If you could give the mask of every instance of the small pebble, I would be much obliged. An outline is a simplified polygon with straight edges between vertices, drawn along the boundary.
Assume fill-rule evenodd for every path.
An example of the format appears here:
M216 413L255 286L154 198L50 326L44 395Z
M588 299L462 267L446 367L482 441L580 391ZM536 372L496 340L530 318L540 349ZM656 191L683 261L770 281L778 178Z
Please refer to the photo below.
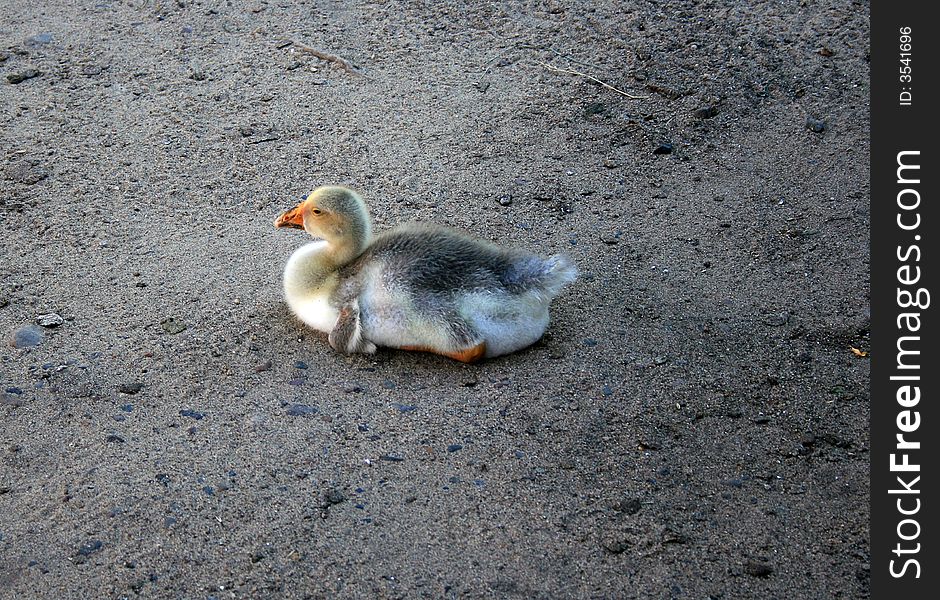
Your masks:
M267 360L262 363L254 367L254 372L259 373L267 371L271 369L273 365L271 360Z
M44 335L41 329L33 325L27 325L14 330L11 341L12 346L16 348L24 348L37 346L43 341Z
M101 550L103 547L103 543L99 540L91 540L79 546L77 553L79 556L86 557Z
M773 568L766 563L754 560L748 560L744 566L745 573L754 577L767 577L773 573Z
M654 149L653 153L657 155L670 154L674 151L674 147L672 143L666 142L662 142Z
M503 194L498 199L498 203L502 206L510 206L513 201L512 194Z
M713 105L701 107L692 112L694 116L701 119L706 119L711 118L717 115L718 111L717 107Z
M817 133L821 133L825 131L828 125L823 120L810 116L808 116L806 120L806 127L810 130Z
M616 511L629 515L637 514L642 508L642 502L637 498L629 498L620 501L614 504L613 507Z
M37 316L36 321L38 325L47 328L54 328L64 324L64 318L55 313L48 313Z
M160 324L164 331L169 334L178 334L186 330L187 326L183 321L174 317L169 317L162 320Z
M294 363L294 367L298 369L304 370L308 368L308 366L305 362L301 361L298 361Z
M379 456L380 460L391 462L401 462L405 460L404 458L399 456L393 455L384 454Z
M25 40L25 45L30 46L37 46L47 44L51 42L53 38L52 34L48 32L44 32L31 36Z
M292 404L287 411L287 415L292 416L309 416L317 414L320 410L316 407L302 404Z
M38 69L31 68L7 74L7 80L12 84L19 84L27 80L38 77L42 74Z
M447 452L456 452L462 449L464 447L460 444L452 444L447 447Z
M337 504L344 502L347 498L342 491L336 488L332 488L323 493L323 500L324 506L329 506Z
M142 383L136 382L126 382L119 385L118 391L123 394L132 395L137 394L144 387Z
M3 392L5 393L0 394L0 406L10 406L14 408L23 407L26 403L24 399L23 399L21 395L11 394Z
M192 418L196 420L200 420L205 417L205 413L195 411L188 409L184 409L179 412L180 416Z
M630 548L631 544L628 540L622 539L611 539L613 540L608 540L603 543L603 547L609 552L615 554L619 554L624 552Z
M109 443L125 443L125 439L120 436L113 434L111 434L106 437L106 441Z

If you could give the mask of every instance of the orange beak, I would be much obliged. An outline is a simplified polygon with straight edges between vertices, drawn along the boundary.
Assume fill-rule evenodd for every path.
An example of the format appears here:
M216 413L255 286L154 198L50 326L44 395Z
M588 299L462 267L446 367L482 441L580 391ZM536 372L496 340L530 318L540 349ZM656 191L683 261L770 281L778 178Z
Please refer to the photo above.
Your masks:
M286 211L277 218L274 222L274 226L277 228L294 228L303 229L303 210L304 202L295 207Z

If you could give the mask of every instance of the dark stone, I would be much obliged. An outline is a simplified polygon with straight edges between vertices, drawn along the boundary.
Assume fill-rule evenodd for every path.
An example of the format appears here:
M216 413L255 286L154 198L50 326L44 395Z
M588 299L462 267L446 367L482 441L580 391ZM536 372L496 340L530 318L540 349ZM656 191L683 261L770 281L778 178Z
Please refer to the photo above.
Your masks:
M642 502L637 498L629 498L620 501L614 504L613 507L616 511L620 512L626 515L633 515L639 512L642 508Z
M670 154L674 151L674 145L669 142L662 142L654 149L653 154L657 155Z
M504 194L499 197L497 201L502 206L510 206L513 201L512 194Z
M754 560L748 560L744 566L745 573L754 577L767 577L773 573L773 568L766 563Z
M27 80L38 77L42 74L39 70L31 68L7 74L7 80L12 84L19 84Z
M825 131L827 127L826 122L811 116L808 116L806 120L806 127L810 130L816 133L821 133Z
M447 447L447 452L456 452L462 449L464 447L460 444L452 444Z
M99 540L92 540L83 544L78 548L77 555L83 557L87 557L97 552L101 551L103 547L103 543Z
M113 434L111 434L106 437L106 441L109 443L125 443L125 439L120 436Z
M179 412L180 415L184 417L188 417L192 418L196 420L200 420L205 417L205 413L195 411L188 409L184 409Z
M302 361L298 361L294 363L295 368L303 370L308 368L308 365L304 362Z
M790 315L786 311L781 313L775 314L767 316L764 320L765 324L773 327L777 327L785 325L790 321Z
M717 107L713 105L701 107L692 112L694 116L701 119L706 119L711 118L717 115L718 111Z
M341 490L336 488L332 488L324 492L323 497L323 505L327 507L341 503L347 499Z
M118 391L123 394L134 395L141 391L143 387L144 387L142 383L136 382L126 382L119 385Z
M267 360L262 363L254 367L254 372L259 373L271 370L272 366L272 360Z
M404 458L399 456L385 454L378 457L381 460L391 462L401 462L405 460Z
M612 540L608 540L603 543L603 547L609 552L615 554L620 554L627 550L632 546L631 542L625 539L614 539Z

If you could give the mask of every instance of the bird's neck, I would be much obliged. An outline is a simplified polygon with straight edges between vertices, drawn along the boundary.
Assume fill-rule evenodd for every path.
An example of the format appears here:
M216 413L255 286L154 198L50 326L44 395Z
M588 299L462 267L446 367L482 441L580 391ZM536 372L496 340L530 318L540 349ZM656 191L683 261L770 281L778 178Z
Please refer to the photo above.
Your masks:
M302 295L316 291L328 283L334 273L360 255L367 245L369 241L358 239L345 239L341 242L317 241L306 245L297 250L290 258L286 266L284 276L285 291L290 295L298 294Z

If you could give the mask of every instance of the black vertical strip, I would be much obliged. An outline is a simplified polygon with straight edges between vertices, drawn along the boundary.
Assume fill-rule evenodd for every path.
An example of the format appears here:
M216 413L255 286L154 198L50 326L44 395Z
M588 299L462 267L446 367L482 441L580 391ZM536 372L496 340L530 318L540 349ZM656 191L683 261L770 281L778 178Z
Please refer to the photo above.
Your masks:
M872 213L871 264L872 343L871 424L871 577L872 598L924 598L937 592L938 567L936 546L940 541L935 519L940 509L940 494L927 492L938 488L937 458L940 453L940 412L936 407L940 399L940 359L938 330L940 291L936 285L939 266L936 239L940 232L935 204L939 201L937 181L940 177L935 116L940 109L940 96L934 81L939 65L937 20L928 14L929 3L877 1L871 6L871 209Z

